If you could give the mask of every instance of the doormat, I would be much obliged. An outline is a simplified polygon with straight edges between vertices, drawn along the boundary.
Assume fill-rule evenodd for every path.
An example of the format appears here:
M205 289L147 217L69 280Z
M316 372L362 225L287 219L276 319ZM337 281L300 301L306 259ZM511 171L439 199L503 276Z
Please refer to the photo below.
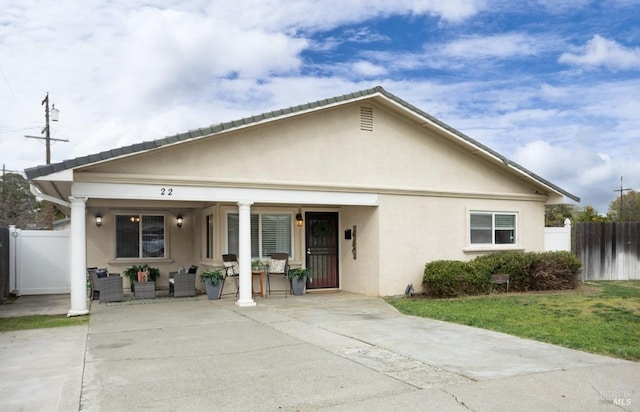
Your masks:
M124 301L118 302L108 302L104 305L111 306L133 305L148 304L152 304L174 302L197 301L198 297L197 296L191 297L158 297L151 299L134 299L133 296L125 296Z

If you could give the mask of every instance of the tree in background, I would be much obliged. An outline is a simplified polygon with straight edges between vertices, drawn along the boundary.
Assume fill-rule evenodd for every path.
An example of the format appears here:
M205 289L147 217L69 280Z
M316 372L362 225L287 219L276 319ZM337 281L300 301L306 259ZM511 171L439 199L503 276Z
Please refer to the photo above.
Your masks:
M601 215L596 209L589 205L588 205L582 209L574 205L569 205L560 204L556 205L547 205L545 208L545 227L562 227L566 218L570 219L572 223L581 222L610 222L612 218L608 215Z
M633 190L631 190L610 202L608 214L611 216L612 220L621 222L630 221L636 221L640 220L640 193Z
M598 213L596 209L589 205L587 205L583 210L576 213L573 217L573 222L599 222L599 223L612 221L609 215L604 216Z
M0 226L5 226L14 225L19 228L39 229L46 228L46 221L43 212L43 206L30 191L28 181L19 174L13 173L7 173L2 176L2 180L0 184Z
M566 217L573 221L573 217L578 211L577 206L566 204L557 204L553 205L545 205L545 227L563 227Z

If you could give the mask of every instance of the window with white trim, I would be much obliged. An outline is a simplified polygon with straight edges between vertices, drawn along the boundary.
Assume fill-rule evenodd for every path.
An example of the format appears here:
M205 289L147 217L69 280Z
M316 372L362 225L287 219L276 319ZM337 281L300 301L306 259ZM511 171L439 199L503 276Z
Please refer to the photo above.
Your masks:
M165 217L161 215L127 214L117 214L115 217L116 229L116 258L152 258L165 257Z
M516 213L482 212L470 212L470 244L498 245L503 244L516 244Z
M293 224L292 214L263 213L261 214L251 214L251 250L252 258L267 257L276 252L284 252L292 256ZM239 254L239 214L230 212L227 216L227 253Z

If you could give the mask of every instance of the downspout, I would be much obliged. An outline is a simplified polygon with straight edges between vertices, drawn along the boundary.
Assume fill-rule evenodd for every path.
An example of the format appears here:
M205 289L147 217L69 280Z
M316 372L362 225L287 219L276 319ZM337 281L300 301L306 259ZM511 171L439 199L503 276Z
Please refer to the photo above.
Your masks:
M33 195L44 200L63 206L68 208L72 208L70 203L60 199L45 194L40 192L31 182L30 185L30 190Z

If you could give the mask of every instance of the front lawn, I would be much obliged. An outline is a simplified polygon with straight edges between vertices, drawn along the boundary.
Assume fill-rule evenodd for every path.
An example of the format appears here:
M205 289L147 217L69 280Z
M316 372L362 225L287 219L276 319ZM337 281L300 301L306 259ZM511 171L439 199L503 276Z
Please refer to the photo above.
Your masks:
M89 316L68 317L65 315L29 315L31 316L26 316L6 318L0 318L0 332L5 332L7 331L59 327L74 326L86 325L89 321Z
M590 282L573 291L534 293L498 294L450 299L402 298L388 298L387 302L405 314L432 318L492 330L585 351L636 361L640 360L640 281L620 282Z

